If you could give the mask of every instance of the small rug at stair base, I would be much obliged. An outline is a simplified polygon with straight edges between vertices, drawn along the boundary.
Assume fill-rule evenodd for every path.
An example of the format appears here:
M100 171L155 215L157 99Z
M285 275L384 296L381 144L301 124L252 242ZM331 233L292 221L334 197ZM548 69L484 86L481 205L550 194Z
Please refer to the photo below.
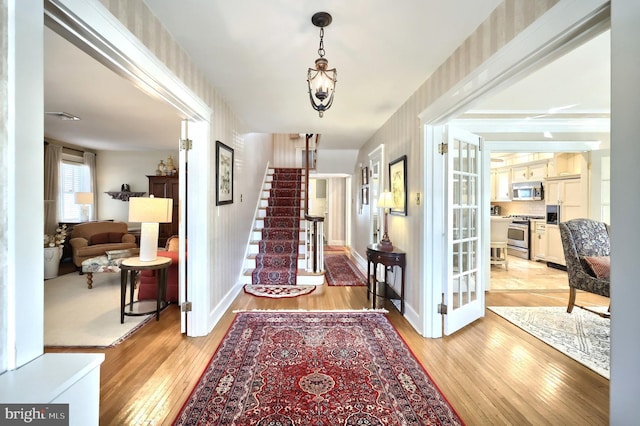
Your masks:
M309 294L314 291L316 287L312 285L252 285L248 284L244 286L244 291L249 294L259 297L276 298L287 298L300 296Z
M345 254L333 255L327 254L324 259L325 273L328 285L337 286L362 286L366 285L366 278L352 261Z
M610 319L603 318L594 313L575 307L572 313L566 313L566 307L487 307L489 309L530 334L546 343L606 378L609 378L610 370ZM601 312L606 312L607 307L600 307L596 309Z
M238 312L229 330L175 421L177 425L332 425L460 425L461 420L383 313L368 311L348 312L276 311Z
M150 320L155 319L155 315L137 316L125 316L124 324L120 324L120 273L97 273L93 275L93 289L87 289L86 275L71 273L44 281L44 345L50 347L96 347L103 348L117 345L132 334L140 327ZM145 301L140 303L145 311L155 309L155 301Z

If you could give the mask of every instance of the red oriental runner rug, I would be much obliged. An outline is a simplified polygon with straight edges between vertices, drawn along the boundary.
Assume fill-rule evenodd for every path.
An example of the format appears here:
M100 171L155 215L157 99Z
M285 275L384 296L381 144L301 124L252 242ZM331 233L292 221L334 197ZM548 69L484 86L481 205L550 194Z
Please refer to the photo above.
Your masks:
M325 275L328 285L337 286L362 286L366 285L366 278L352 261L345 254L325 254L324 262L325 270Z
M295 312L272 311L239 312L226 335L175 421L176 425L303 425L325 426L346 425L462 425L462 421L383 313L376 311Z

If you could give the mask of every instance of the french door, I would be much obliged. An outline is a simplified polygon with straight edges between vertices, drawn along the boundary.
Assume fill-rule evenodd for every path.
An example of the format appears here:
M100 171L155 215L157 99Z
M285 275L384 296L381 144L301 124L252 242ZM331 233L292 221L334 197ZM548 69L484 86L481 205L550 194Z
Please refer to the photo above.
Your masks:
M480 137L471 133L450 127L445 127L446 149L442 150L445 157L445 197L446 203L445 227L447 231L446 246L446 258L444 300L446 311L444 318L444 334L449 335L484 315L484 286L482 282L481 263L481 211Z

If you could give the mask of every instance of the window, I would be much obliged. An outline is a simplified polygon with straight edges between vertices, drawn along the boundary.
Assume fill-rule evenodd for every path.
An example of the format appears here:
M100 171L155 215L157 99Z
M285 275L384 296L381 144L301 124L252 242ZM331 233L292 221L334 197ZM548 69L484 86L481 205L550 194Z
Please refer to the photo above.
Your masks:
M60 216L62 222L81 222L81 206L75 203L75 192L91 192L90 183L89 168L84 164L63 160L61 164L60 179L60 187L61 193L59 198Z

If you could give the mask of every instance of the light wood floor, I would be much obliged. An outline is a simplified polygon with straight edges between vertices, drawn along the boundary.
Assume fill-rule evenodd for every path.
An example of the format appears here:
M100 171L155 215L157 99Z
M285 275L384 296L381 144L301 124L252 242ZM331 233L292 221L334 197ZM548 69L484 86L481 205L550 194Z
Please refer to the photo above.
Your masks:
M568 280L566 271L548 267L545 262L530 261L513 256L508 256L509 263L508 270L502 265L491 265L491 291L519 291L544 290L553 291L557 290L566 291L568 287Z
M451 336L440 339L427 339L420 337L391 304L387 303L389 318L425 368L465 422L470 425L608 425L609 401L609 381L488 311L485 317ZM162 313L159 322L153 321L117 347L101 350L81 350L87 352L103 352L107 356L101 370L100 425L150 425L171 424L208 363L234 317L233 310L256 309L357 309L371 306L367 300L365 287L324 287L307 296L279 300L260 298L241 293L211 333L207 337L189 338L181 335L179 329L179 309L172 305ZM487 306L547 306L566 305L567 293L556 290L551 292L501 291L487 293ZM608 300L580 292L579 301L599 305L608 304ZM46 352L76 352L80 350L56 350Z

